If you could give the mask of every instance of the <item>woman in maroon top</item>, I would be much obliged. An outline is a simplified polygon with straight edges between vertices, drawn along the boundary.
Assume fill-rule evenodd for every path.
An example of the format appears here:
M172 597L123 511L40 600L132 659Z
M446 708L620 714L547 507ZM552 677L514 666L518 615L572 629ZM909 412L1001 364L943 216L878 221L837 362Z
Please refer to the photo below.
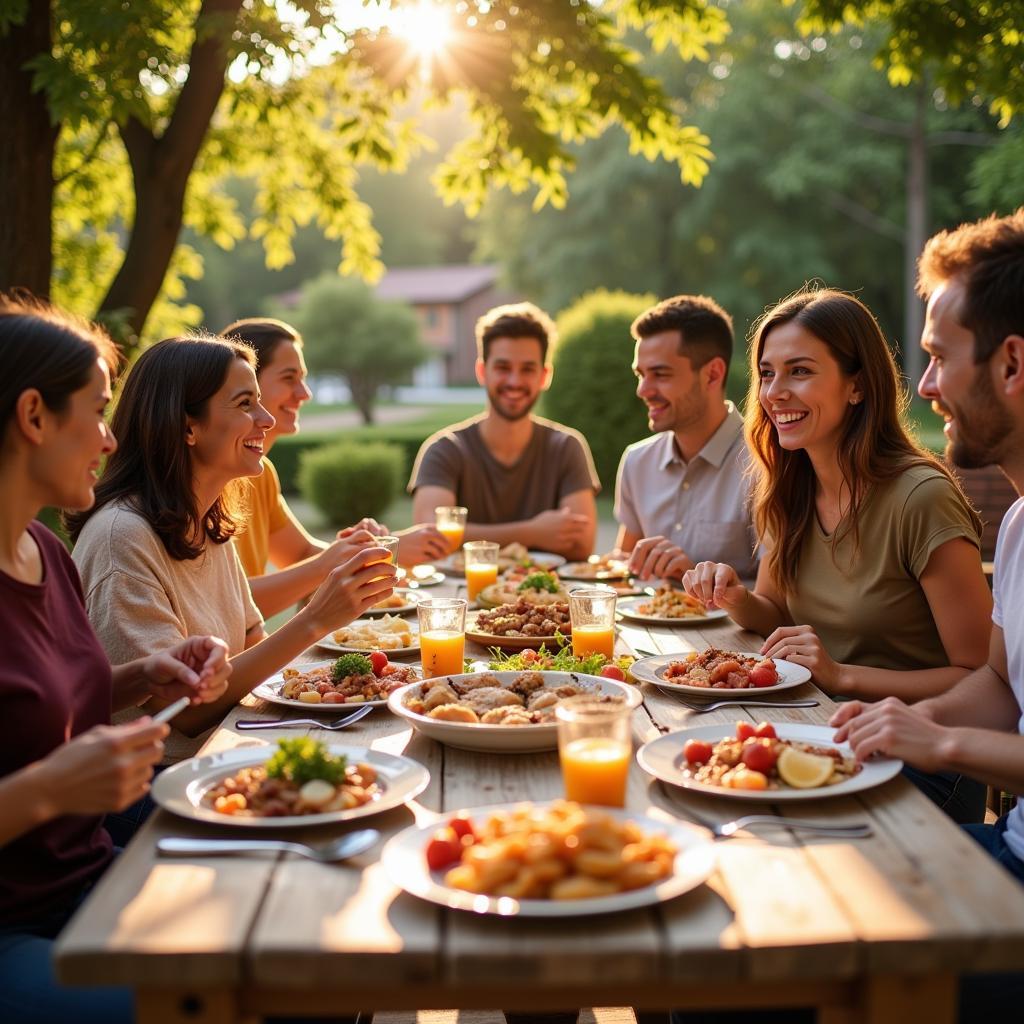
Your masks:
M117 357L112 343L98 330L32 300L0 296L0 490L0 615L5 627L0 637L0 1020L111 1022L132 1020L131 995L118 989L64 989L53 980L49 953L54 938L113 856L112 843L102 824L104 814L123 809L146 793L168 727L145 718L125 726L110 726L111 711L139 703L155 694L170 701L187 694L196 702L214 701L224 692L230 670L223 642L211 637L192 637L171 649L112 669L89 625L77 571L60 541L34 518L44 506L88 509L102 459L117 447L103 417L110 396L109 367Z

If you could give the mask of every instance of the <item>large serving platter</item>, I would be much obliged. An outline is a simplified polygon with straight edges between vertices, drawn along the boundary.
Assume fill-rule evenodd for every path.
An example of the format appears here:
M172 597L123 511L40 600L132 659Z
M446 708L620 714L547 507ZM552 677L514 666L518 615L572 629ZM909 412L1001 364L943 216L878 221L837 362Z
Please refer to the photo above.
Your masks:
M249 818L222 814L203 804L203 796L211 788L241 769L265 763L275 753L273 744L241 747L181 762L156 776L152 789L152 797L159 806L183 818L233 827L274 830L286 827L301 827L342 822L377 814L398 807L418 795L429 784L429 773L424 766L409 758L361 747L328 746L332 755L345 755L350 762L366 762L376 768L381 794L367 803L348 810L309 815L260 818Z
M466 639L490 648L496 647L505 650L539 649L544 644L551 650L570 640L569 628L567 625L565 634L532 637L520 636L504 636L483 632L477 629L476 623L481 611L467 612L465 633Z
M693 739L704 740L713 744L719 740L735 735L735 725L730 723L692 727L663 735L641 747L637 754L637 761L644 771L663 782L707 795L728 799L772 803L798 802L843 796L869 789L884 784L899 774L904 762L891 758L870 759L857 774L839 783L808 789L770 789L761 791L734 789L699 782L683 774L684 764L683 749L687 741ZM772 722L779 739L800 741L820 746L830 746L839 749L846 756L852 756L852 750L846 745L833 743L834 731L831 727Z
M678 849L672 874L657 884L597 898L569 900L517 899L509 897L492 897L454 888L445 884L443 871L429 871L423 850L439 823L411 826L392 838L383 849L381 860L385 872L396 885L412 895L443 907L499 917L568 918L611 913L653 906L682 895L706 881L714 867L714 853L705 832L686 823L655 820L629 811L600 808L618 820L635 823L648 832L666 834ZM505 804L475 808L464 813L479 820L496 811L510 810L519 805Z
M419 687L421 683L412 683L393 691L388 700L388 706L392 712L407 719L418 731L435 740L457 748L478 751L512 753L552 750L557 748L557 727L554 722L519 726L445 721L417 713L409 709L405 703L414 687ZM539 673L544 679L545 685L552 688L571 682L594 694L622 697L630 709L638 708L643 699L638 687L601 677L573 673L548 671ZM508 671L487 672L504 685L526 672ZM471 678L482 673L466 673L443 678L458 681Z

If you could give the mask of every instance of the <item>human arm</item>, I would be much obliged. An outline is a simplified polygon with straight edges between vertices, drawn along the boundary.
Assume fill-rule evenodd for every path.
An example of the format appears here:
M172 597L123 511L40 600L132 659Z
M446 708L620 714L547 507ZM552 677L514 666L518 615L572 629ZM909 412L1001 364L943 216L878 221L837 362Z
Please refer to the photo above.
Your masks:
M753 592L742 584L736 571L724 563L700 562L682 575L683 590L710 607L725 609L736 624L765 636L789 622L787 607L784 596L771 578L767 558L761 559Z
M615 544L614 554L624 556L629 555L633 550L635 546L641 539L641 535L633 532L625 525L620 524Z
M695 564L685 551L664 537L656 536L639 540L633 547L629 563L629 572L641 579L657 579L680 578L688 570L693 568Z
M226 642L211 636L192 636L163 651L112 668L113 707L115 711L143 703L148 698L155 695L164 705L184 696L189 696L193 704L210 703L220 698L226 690L232 667L228 659L228 648Z
M444 559L450 552L448 541L435 526L428 523L421 523L394 534L399 538L398 563L402 566L409 568L421 564Z
M43 758L0 779L0 846L58 817L68 814L96 815L120 811L142 797L148 791L153 765L159 762L163 752L163 740L169 731L167 725L145 718L127 725L95 727L63 744Z
M981 569L978 549L966 539L956 538L934 548L919 579L950 665L939 668L901 671L838 663L829 656L811 625L798 625L781 628L768 637L762 649L766 657L785 658L810 669L816 683L829 693L873 701L894 695L909 703L944 693L985 662L987 645L991 627L991 597Z

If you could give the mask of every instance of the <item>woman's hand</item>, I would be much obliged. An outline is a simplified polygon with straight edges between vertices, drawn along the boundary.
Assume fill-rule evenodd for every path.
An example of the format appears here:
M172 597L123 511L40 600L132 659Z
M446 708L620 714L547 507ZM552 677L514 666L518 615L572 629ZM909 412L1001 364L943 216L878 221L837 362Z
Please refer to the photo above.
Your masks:
M299 614L307 618L315 624L319 637L359 617L367 608L392 594L398 568L388 560L389 554L385 548L367 546L350 559L332 570L311 597L308 604Z
M874 753L901 759L926 772L938 772L949 767L944 752L951 731L932 720L926 712L907 705L897 698L889 697L877 703L870 704L854 701L844 704L832 717L829 724L836 728L834 739L836 743L848 742L859 762L864 762Z
M166 724L156 723L147 717L125 725L96 727L57 748L39 764L48 818L69 814L101 814L120 811L139 799L148 791L153 767L163 755L163 740L170 730Z
M641 579L657 579L680 578L685 572L693 567L693 560L680 548L662 536L655 536L640 540L634 547L629 558L629 573Z
M419 524L399 533L398 561L401 566L410 567L443 559L448 555L450 548L447 540L435 526L427 524Z
M704 561L684 573L682 579L682 586L685 592L699 600L710 608L718 607L730 612L738 607L749 594L748 589L741 583L735 570L727 564Z
M337 539L342 540L351 539L353 535L359 532L364 532L369 533L372 537L388 535L388 528L384 525L377 522L374 518L369 517L365 517L357 523L339 530L337 534Z
M809 669L815 682L830 693L841 692L841 666L831 658L813 628L808 625L781 626L770 634L762 646L761 653L767 658L781 658Z
M226 692L228 679L232 671L227 644L221 639L211 636L193 636L168 649L149 656L141 661L140 671L152 695L163 701L171 702L183 696L190 696L192 704L213 703Z

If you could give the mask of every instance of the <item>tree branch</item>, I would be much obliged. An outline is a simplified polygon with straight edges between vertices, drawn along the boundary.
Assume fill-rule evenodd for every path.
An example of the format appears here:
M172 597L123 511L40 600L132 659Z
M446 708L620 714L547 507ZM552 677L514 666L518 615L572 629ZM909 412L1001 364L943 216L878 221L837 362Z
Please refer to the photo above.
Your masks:
M114 120L109 117L102 125L95 141L90 149L77 166L55 179L54 186L58 187L85 169L96 157L111 125Z
M829 205L852 220L879 235L904 245L904 233L903 229L875 213L863 205L832 189L825 189L825 198Z
M845 119L869 131L901 138L909 138L911 130L909 124L902 122L863 113L838 100L821 88L814 86L802 86L800 91L823 107L837 113Z
M999 141L998 137L979 132L949 130L930 134L927 139L927 146L935 146L947 144L956 145L964 145L982 147L988 147L996 145Z

